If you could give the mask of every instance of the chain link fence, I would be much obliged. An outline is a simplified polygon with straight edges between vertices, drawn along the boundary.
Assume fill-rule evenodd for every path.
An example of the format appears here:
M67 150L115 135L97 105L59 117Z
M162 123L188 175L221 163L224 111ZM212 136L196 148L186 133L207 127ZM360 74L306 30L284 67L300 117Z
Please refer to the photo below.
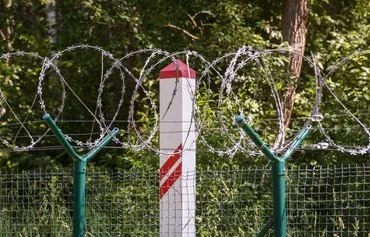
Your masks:
M287 198L288 236L359 236L368 237L370 233L370 164L362 165L315 167L292 167L287 170ZM196 179L197 186L196 223L197 236L254 236L269 219L272 214L272 192L270 171L269 167L254 167L241 170L216 170L198 171L196 175L188 176ZM159 171L138 170L134 171L105 171L89 168L87 176L86 210L87 222L87 236L159 236ZM73 187L71 171L53 171L38 170L24 172L4 171L0 172L0 236L72 236L72 197ZM268 236L272 236L272 229Z

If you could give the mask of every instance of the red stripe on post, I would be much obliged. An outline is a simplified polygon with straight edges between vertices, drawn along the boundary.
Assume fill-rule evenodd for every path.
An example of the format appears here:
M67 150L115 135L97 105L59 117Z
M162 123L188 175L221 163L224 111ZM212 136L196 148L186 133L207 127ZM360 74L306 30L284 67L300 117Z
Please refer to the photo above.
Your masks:
M165 195L174 184L181 175L182 173L182 163L180 163L176 168L174 171L162 185L161 184L160 191L160 200Z
M180 144L176 149L173 154L173 155L170 156L162 166L160 169L160 180L164 177L178 160L181 156L182 144Z

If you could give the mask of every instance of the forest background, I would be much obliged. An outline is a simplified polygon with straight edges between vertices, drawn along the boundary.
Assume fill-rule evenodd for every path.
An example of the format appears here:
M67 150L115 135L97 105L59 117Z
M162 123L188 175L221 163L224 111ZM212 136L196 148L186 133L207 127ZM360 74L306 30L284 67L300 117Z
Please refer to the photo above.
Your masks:
M259 49L270 49L290 46L294 49L307 55L313 53L324 70L342 58L359 50L370 49L370 2L366 0L288 0L284 1L258 0L239 1L235 0L214 1L210 0L189 1L169 0L119 0L111 1L99 0L65 1L55 0L1 0L0 5L0 54L19 50L37 52L41 55L47 55L80 43L99 46L119 57L136 50L158 48L172 52L186 50L195 50L208 59L213 59L246 45ZM346 100L354 102L349 107L366 125L367 117L370 113L370 62L367 56L355 61L330 83L347 96ZM25 170L39 168L59 168L72 165L71 160L61 146L47 149L49 141L43 141L35 149L25 152L14 152L5 147L0 150L0 169ZM21 113L30 112L22 105L29 104L30 95L35 92L28 88L37 78L41 68L31 61L21 66L15 66L4 60L1 63L0 84L3 91L13 98L11 102L15 110ZM105 149L90 165L113 169L158 168L159 158L156 153L146 150L136 152L129 149ZM290 165L316 165L358 163L367 162L369 155L352 156L330 148L325 150L309 149L301 149L294 156ZM215 155L200 145L196 156L199 169L221 169L228 168L239 169L253 165L266 165L266 159L251 157L244 153L238 153L233 157ZM78 94L93 106L96 102L91 94L94 85L100 81L100 68L95 69L93 59L87 55L67 62L66 68L79 68L78 76L66 73L65 77L79 77L71 85L78 85ZM343 145L368 144L368 136L358 134L352 126L337 120L331 136ZM289 119L285 120L287 127L304 106L288 106L296 98L287 96L284 101L284 111ZM313 79L305 75L307 69L299 64L287 68L290 74L303 81ZM12 128L4 116L1 121L0 134L12 141L17 128ZM340 114L344 109L332 101L324 101L321 108L328 114ZM147 105L145 101L137 106L141 113L136 115L138 121L150 120L151 116L145 113ZM68 130L79 132L88 131L92 125L71 125ZM129 63L134 70L144 63L146 59L135 57ZM154 93L158 93L158 85L154 82L158 75L153 75L153 79L146 85ZM308 145L320 142L319 134L314 132L308 139ZM84 119L84 112L78 108L67 108ZM114 99L104 105L107 110L115 108ZM45 129L40 123L34 123L34 131ZM214 141L208 141L217 145L218 136L213 136ZM126 120L128 115L123 113L119 119ZM257 131L262 132L262 128L257 127ZM113 88L110 96L114 98ZM335 116L329 118L335 122ZM123 105L128 109L128 102ZM286 91L295 89L287 87ZM306 89L314 91L315 87Z

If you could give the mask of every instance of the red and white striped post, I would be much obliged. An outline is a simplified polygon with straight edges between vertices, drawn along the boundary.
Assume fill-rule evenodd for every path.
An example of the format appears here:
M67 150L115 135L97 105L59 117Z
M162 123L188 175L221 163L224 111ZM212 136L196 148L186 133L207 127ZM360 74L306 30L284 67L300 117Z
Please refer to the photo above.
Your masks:
M195 187L195 169L196 163L195 142L196 138L194 122L194 98L196 72L178 59L164 68L160 72L160 149L161 153L160 158L160 237L175 236L195 236Z

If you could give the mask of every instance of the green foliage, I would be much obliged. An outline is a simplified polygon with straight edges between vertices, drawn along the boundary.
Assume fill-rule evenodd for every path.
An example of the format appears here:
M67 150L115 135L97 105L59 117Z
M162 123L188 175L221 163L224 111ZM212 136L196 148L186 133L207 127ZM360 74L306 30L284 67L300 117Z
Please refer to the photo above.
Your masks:
M12 49L38 52L42 55L55 52L73 44L84 43L100 46L114 53L118 57L139 49L150 48L160 48L170 51L179 51L185 49L197 50L209 60L233 51L244 45L250 45L258 49L275 48L284 45L280 31L282 8L282 1L258 0L242 1L238 0L216 1L203 0L184 3L178 0L162 1L137 0L133 1L120 0L114 1L89 0L79 1L56 1L56 43L51 43L49 39L46 4L45 0L31 1L13 0L9 8L0 9L0 21L7 23L0 26L0 31L4 34L10 29L9 37L1 37L0 54ZM310 0L310 6L306 53L313 52L323 68L327 68L341 58L360 49L366 49L370 46L369 27L370 2L363 0L349 1L317 0ZM271 95L268 84L251 87L251 83L263 74L259 71L251 71L252 65L241 72L234 89L245 111L250 111L249 115L254 127L269 143L273 142L277 126L265 120L277 117ZM30 96L35 89L41 62L28 58L24 60L1 61L0 85L5 94L11 101L16 113L25 118L34 98ZM355 114L368 113L369 92L368 85L370 66L367 54L350 59L349 66L342 67L328 78L328 84L340 92L341 97ZM62 57L60 67L66 79L91 110L95 108L97 89L100 79L99 53L83 54L72 52ZM321 110L326 112L325 125L335 129L329 133L340 144L366 144L367 134L353 132L360 128L356 122L337 119L331 116L344 109L325 90ZM1 154L0 163L9 168L26 169L35 167L36 160L40 166L53 166L64 165L71 161L63 151L43 151L21 155L4 150ZM156 155L145 152L109 150L104 156L104 161L94 161L98 165L109 167L120 167L128 169L134 167L156 167ZM308 65L304 65L300 87L297 92L296 107L293 117L308 116L314 93L312 70ZM233 158L222 159L204 151L208 147L198 144L204 150L198 154L199 164L209 167L241 166L256 163L265 163L265 159L242 158L248 154L238 154ZM333 152L303 151L298 154L295 162L307 164L347 162L351 162L352 157ZM150 131L153 125L153 113L142 91L138 95L137 113L135 117L142 133ZM56 114L61 93L59 82L52 79L57 76L50 69L46 76L45 94L49 108L53 108ZM120 92L119 82L115 81L107 84L106 92L103 96L105 114L112 115L116 108L115 95ZM72 96L68 96L65 116L78 114L80 119L91 119L85 109ZM0 135L10 142L19 128L10 126L11 116L2 118ZM278 60L268 61L269 68L278 79L289 78L284 73L285 62ZM135 84L128 79L124 105L117 119L127 120L130 94ZM205 130L203 134L213 146L229 146L227 139ZM211 99L206 92L199 91L198 104L217 103L221 91L214 90ZM91 131L92 124L81 125L75 124L63 124L62 128L69 132L87 133ZM136 72L146 60L143 56L133 56L124 65ZM221 126L212 122L218 115L210 108L204 108L205 127ZM156 75L150 75L153 80L147 79L144 86L152 92L151 98L157 98L158 86L155 82ZM26 127L36 133L44 133L46 128L39 124L32 124ZM294 120L289 135L294 134L303 124L298 120ZM315 132L307 143L320 142L321 134ZM36 120L41 116L42 111L36 109L29 114ZM256 101L250 95L255 88L260 96ZM226 61L216 66L220 71L225 70ZM16 144L26 145L31 141L19 139ZM226 116L231 116L229 108L221 108ZM277 83L278 89L285 89L286 83ZM19 136L24 135L25 130L20 129ZM39 146L46 146L51 142L43 142ZM366 160L366 157L358 157L357 161ZM237 111L238 104L234 104L233 110ZM195 68L202 66L196 64L191 66ZM106 67L112 62L105 61ZM57 156L53 161L45 161ZM213 89L220 85L211 85ZM79 86L82 80L84 87Z

